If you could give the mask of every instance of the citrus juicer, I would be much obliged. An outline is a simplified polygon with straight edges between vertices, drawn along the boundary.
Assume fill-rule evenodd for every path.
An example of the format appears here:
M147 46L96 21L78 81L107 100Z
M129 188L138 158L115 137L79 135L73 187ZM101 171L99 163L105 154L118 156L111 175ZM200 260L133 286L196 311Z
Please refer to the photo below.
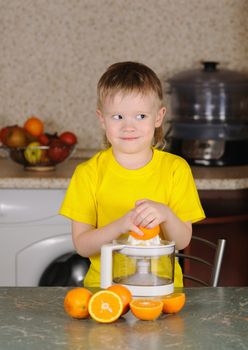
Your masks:
M107 288L114 284L119 284L123 285L129 289L133 296L160 296L173 293L174 289L174 271L175 249L175 243L161 240L159 235L149 240L137 240L130 235L128 239L124 240L116 240L109 244L103 245L101 249L101 288Z

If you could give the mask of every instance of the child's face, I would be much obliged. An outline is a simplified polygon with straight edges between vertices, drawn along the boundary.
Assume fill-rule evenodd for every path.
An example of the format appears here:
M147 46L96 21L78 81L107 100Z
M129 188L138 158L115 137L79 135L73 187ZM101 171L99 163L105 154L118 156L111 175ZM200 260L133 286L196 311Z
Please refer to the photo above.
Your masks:
M140 93L134 92L126 94L120 92L111 97L106 97L103 102L101 110L97 110L97 114L104 130L105 130L107 138L116 152L127 153L138 153L146 151L150 151L153 139L155 128L161 126L165 112L165 107L160 107L158 99L155 94L151 93L144 95Z

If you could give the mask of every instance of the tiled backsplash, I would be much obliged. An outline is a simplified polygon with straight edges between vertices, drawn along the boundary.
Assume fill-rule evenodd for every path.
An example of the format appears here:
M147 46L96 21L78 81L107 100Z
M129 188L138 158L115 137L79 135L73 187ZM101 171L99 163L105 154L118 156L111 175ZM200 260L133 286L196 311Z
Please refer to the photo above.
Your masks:
M0 0L1 9L0 18L0 126L18 123L20 126L29 115L34 114L44 119L47 131L73 130L78 135L80 148L97 148L101 145L102 133L95 116L96 92L96 85L100 76L109 65L117 61L130 60L140 61L150 66L157 72L163 82L178 71L199 67L202 60L219 60L222 67L244 71L248 70L248 11L247 0L93 0L35 0Z

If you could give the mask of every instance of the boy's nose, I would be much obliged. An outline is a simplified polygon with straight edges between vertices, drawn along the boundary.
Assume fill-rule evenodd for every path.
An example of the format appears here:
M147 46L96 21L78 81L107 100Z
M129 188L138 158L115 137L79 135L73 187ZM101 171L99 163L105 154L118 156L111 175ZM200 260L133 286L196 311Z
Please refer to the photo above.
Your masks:
M126 119L123 124L123 129L126 130L131 131L129 130L134 130L135 128L134 122L130 119Z

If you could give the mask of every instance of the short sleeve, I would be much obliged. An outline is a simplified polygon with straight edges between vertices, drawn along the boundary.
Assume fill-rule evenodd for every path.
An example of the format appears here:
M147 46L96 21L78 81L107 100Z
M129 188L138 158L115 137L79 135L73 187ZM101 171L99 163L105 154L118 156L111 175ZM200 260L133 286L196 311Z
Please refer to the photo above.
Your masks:
M169 206L180 219L184 221L190 221L193 223L201 220L205 218L205 215L201 205L198 193L195 184L191 170L187 162L183 158L178 158L174 163L172 169L172 184L171 193L169 201Z
M90 166L86 162L79 165L76 169L72 177L65 196L64 200L60 209L59 213L73 220L80 222L86 223L91 225L96 226L96 222L97 218L96 211L97 206L95 193L96 189L96 171Z

